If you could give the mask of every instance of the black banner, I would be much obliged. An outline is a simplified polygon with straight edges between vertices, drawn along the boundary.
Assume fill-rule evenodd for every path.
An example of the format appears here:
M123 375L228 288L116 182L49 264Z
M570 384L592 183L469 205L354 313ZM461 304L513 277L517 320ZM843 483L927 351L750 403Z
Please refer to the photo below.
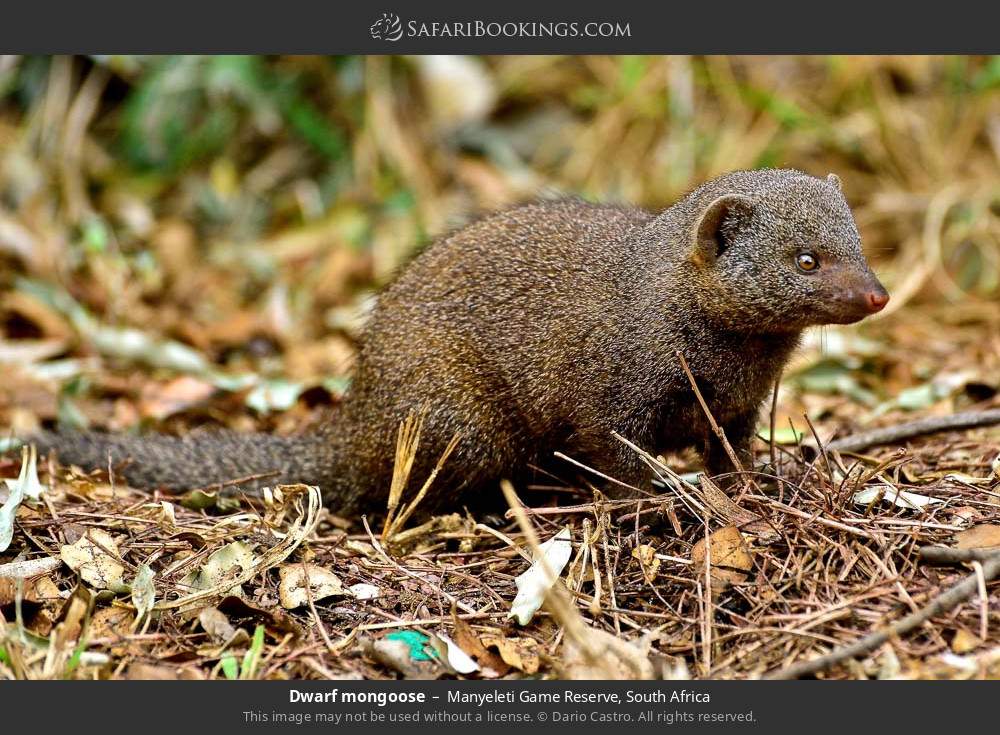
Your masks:
M140 3L115 0L97 3L8 3L0 29L0 51L7 53L342 53L363 54L434 53L565 53L986 53L1000 51L997 5L986 3L909 4L845 2L812 4L797 2L712 3L686 2L541 3L518 0L495 4L434 0L418 3L395 0L360 4L318 0L250 1L235 3L152 2Z
M395 732L410 729L509 731L512 725L529 732L594 732L624 726L635 732L660 732L665 729L782 732L802 733L803 728L825 732L863 726L864 731L888 730L907 733L938 732L960 723L991 722L994 683L986 682L477 682L465 681L399 682L245 682L0 682L5 731L20 732L41 725L47 732L89 721L102 732L250 732L292 728L327 729L342 733L389 727Z

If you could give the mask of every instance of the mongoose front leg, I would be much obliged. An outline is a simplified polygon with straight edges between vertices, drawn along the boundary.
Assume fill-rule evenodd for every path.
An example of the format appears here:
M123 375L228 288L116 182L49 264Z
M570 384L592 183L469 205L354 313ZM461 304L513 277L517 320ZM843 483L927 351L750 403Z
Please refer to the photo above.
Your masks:
M752 445L759 413L755 410L740 415L723 423L721 427L743 470L752 470L754 463ZM711 476L728 475L737 471L725 447L709 427L703 456L707 473Z

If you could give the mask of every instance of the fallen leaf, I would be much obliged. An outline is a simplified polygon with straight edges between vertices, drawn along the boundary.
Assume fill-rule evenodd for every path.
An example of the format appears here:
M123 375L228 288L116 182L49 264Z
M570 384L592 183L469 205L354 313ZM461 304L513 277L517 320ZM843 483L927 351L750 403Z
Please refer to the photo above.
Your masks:
M267 607L251 604L245 598L229 595L220 600L216 606L218 610L233 619L241 619L254 618L264 623L269 631L282 634L291 633L297 640L305 636L305 629L288 613L277 604Z
M563 678L574 680L648 680L654 678L654 668L649 658L648 644L645 649L602 630L592 628L587 630L582 640L576 641L567 636L563 646L563 654L561 664Z
M124 639L131 631L131 624L134 617L127 607L112 606L99 608L93 614L88 630L88 637L92 639Z
M184 667L177 667L162 665L157 665L141 662L134 662L129 665L124 675L125 680L141 680L145 681L158 680L198 680L203 679L195 667L190 666Z
M482 645L488 648L495 647L499 653L502 660L511 667L515 668L527 674L534 674L539 670L540 660L538 652L538 642L532 638L524 637L507 637L500 635L485 635L481 637Z
M882 501L890 502L898 507L916 510L927 506L944 502L940 499L900 490L894 487L886 485L876 485L878 486L867 487L855 493L853 497L853 503L860 505L868 505L880 497Z
M143 390L139 405L139 412L143 417L161 420L205 401L215 393L216 387L210 383L192 376L180 376L168 382L160 384L154 383L147 385Z
M467 622L456 615L453 610L454 635L455 641L479 663L482 676L489 678L495 678L505 675L511 668L498 654L489 650L475 633Z
M239 595L243 593L241 587L229 588L225 586L226 580L236 576L239 572L248 570L252 568L254 560L251 547L246 543L237 541L229 544L211 554L203 565L198 569L191 572L182 579L180 584L182 589L188 592L202 591L217 588L222 592L229 591L230 594Z
M416 658L413 654L414 649L410 641L395 634L390 635L370 642L366 647L369 654L376 660L389 668L399 672L407 679L435 679L442 670L427 654L421 651L421 658ZM430 641L427 637L423 636L425 646ZM415 631L402 631L402 633L410 633Z
M640 545L632 550L632 557L638 560L645 580L647 584L651 584L655 581L659 568L661 562L656 556L655 548L650 545Z
M969 485L988 485L992 483L993 477L978 477L964 473L956 472L949 472L943 476L943 480Z
M480 670L479 665L462 648L443 633L438 633L430 637L430 643L434 648L440 660L446 662L449 667L459 674L470 674Z
M73 544L61 546L60 556L65 564L78 573L87 584L98 590L107 589L117 591L124 589L123 576L126 568L115 557L120 557L117 544L111 535L102 529L92 528Z
M709 544L707 548L710 557L708 561L712 567L711 574L713 580L721 583L720 591L729 585L746 581L748 574L753 568L753 561L743 536L735 526L727 526L711 534L708 538ZM691 556L694 572L697 578L702 578L705 572L706 558L706 539L702 538L692 547Z
M259 413L264 414L274 411L282 411L287 410L295 404L304 389L304 385L281 379L275 379L260 382L245 398L246 405Z
M237 631L237 627L233 626L228 617L221 611L214 607L208 606L199 611L198 619L202 629L218 642L226 642L233 638Z
M982 645L983 641L977 636L963 628L957 630L951 642L950 646L952 651L957 654L963 654L968 653Z
M67 339L54 338L56 339L32 340L0 340L0 364L7 365L21 365L39 362L60 354L66 350L67 344Z
M184 507L193 510L201 510L215 508L222 512L232 511L239 507L240 503L239 499L227 496L220 492L210 492L200 489L196 489L187 492L179 498L179 502Z
M571 536L568 528L564 528L540 546L539 553L528 570L517 577L515 581L518 591L507 618L516 618L520 625L526 625L541 606L548 591L557 580L568 561L572 551Z
M955 546L958 549L978 549L1000 547L1000 525L990 524L981 524L955 534L956 543Z
M701 474L700 479L700 486L708 503L724 522L740 526L758 520L759 516L741 507L735 502L713 481L707 475Z
M156 598L156 591L153 582L154 574L151 568L146 564L141 564L131 585L131 593L133 605L137 612L137 618L142 619L152 607Z
M319 565L298 563L279 566L279 598L283 607L293 609L307 604L311 595L313 602L335 595L348 595L339 578L327 569Z
M381 595L381 591L377 586L364 583L359 583L348 587L351 594L358 600L371 600L376 599Z
M9 546L12 540L14 522L18 508L25 498L32 499L37 499L46 487L39 482L37 471L37 452L34 445L22 447L22 462L19 477L15 480L6 479L5 482L9 490L9 495L3 506L0 506L0 552L5 551Z

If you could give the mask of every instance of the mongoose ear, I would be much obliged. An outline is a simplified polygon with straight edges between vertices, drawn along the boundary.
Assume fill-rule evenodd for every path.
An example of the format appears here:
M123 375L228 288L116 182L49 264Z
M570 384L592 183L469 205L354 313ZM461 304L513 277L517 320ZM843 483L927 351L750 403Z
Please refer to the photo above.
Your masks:
M840 178L834 173L829 173L827 177L827 182L833 186L839 191L842 191L842 186Z
M698 265L709 265L729 247L729 242L740 222L752 212L753 202L749 197L737 194L726 194L711 202L702 213L695 227L691 257Z

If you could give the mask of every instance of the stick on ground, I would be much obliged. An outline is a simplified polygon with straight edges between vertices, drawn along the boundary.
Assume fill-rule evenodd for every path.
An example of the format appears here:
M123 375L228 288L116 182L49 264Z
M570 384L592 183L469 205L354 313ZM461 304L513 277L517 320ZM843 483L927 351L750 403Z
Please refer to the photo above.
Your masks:
M815 659L794 664L778 670L764 677L770 680L784 680L795 679L822 671L844 661L870 653L892 638L903 634L917 627L931 618L948 611L969 598L977 591L981 579L988 582L1000 574L1000 552L995 552L982 563L982 575L973 574L934 598L929 604L892 624L888 627L870 634L851 644L834 650Z
M1000 424L1000 408L980 411L966 411L945 416L929 417L883 428L853 434L827 443L825 448L842 452L854 452L863 450L873 446L891 444L926 434Z

